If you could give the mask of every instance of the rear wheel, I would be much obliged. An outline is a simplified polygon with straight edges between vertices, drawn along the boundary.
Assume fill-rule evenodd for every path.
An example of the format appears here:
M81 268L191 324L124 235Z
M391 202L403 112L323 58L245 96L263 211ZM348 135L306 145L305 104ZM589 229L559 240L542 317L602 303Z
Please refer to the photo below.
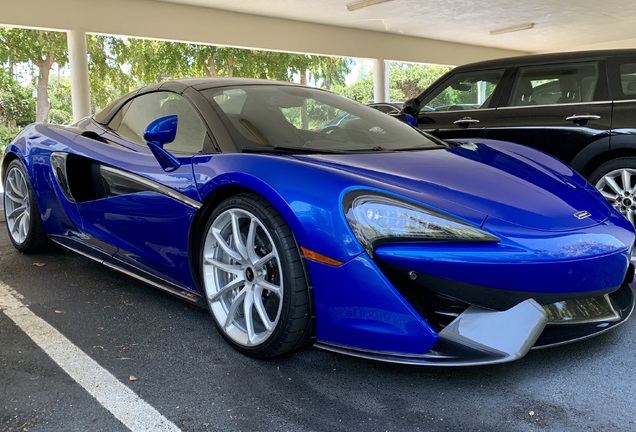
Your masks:
M594 185L612 205L624 215L634 226L636 218L636 157L622 157L607 162L598 167L591 175L589 179L590 183Z
M47 249L50 243L44 231L39 211L35 200L31 183L26 168L20 160L16 159L9 163L4 181L4 208L6 223L10 239L17 250L24 253L35 253Z
M259 358L273 357L296 349L308 342L310 316L308 287L300 255L290 230L282 218L268 202L256 194L241 194L223 201L213 212L205 228L205 237L200 257L203 284L208 305L220 332L234 348L247 355Z

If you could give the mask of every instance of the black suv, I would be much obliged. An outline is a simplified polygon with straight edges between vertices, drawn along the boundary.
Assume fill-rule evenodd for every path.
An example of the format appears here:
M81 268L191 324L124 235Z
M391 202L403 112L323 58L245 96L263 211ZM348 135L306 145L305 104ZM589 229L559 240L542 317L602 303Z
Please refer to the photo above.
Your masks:
M417 114L419 127L441 138L483 138L510 141L533 147L554 155L569 164L602 191L603 195L633 223L636 218L636 50L608 50L522 56L475 63L457 67L440 78L416 98L405 103L405 113L410 109Z

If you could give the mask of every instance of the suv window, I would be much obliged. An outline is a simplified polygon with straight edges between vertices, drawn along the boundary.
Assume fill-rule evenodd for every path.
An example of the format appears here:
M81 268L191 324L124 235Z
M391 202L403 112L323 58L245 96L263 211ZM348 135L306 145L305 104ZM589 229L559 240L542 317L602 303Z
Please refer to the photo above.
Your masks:
M636 99L636 63L625 63L620 65L619 72L620 70L620 84L622 92L622 95L617 95L617 99Z
M174 141L165 145L164 148L169 151L191 153L197 153L202 150L206 136L206 129L203 122L190 102L178 94L167 92L156 92L141 95L128 102L110 122L109 127L128 140L141 145L146 145L143 136L144 132L149 123L158 118L169 115L178 115L178 120L176 137Z
M422 101L420 113L435 111L446 111L471 110L488 107L491 97L496 89L503 75L504 69L499 70L459 73L451 77L439 90L432 94L430 98Z
M524 67L520 68L515 81L509 104L509 106L544 105L588 102L593 100L598 78L598 68L595 62L588 63Z

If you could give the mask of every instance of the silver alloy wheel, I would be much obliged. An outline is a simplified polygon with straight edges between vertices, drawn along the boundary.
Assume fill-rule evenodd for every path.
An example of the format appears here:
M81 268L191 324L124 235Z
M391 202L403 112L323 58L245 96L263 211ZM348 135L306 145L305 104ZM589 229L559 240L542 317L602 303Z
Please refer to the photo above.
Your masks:
M256 216L245 210L237 208L230 208L217 216L206 234L203 250L203 282L208 303L217 322L225 335L240 346L248 348L255 347L267 341L275 329L279 321L283 303L283 275L279 254L266 227Z
M30 226L30 218L31 210L28 184L24 175L19 169L14 167L7 174L5 185L4 204L7 226L10 234L15 243L20 244L24 243L28 237Z
M595 186L610 203L618 210L634 225L636 213L636 169L622 168L608 172L599 179Z

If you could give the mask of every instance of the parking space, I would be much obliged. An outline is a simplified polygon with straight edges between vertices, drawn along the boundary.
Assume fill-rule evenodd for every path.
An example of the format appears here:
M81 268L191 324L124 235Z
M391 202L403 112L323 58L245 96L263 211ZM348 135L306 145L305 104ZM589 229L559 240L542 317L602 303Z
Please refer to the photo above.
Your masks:
M456 431L619 431L636 429L636 391L632 374L636 367L636 321L632 320L609 334L573 345L531 352L525 359L512 363L487 367L455 368L425 368L377 363L310 349L273 361L256 361L232 350L213 327L208 313L73 253L61 251L37 256L21 255L12 249L2 222L0 234L0 429L9 431L128 430L131 417L143 431L153 409L159 417L183 431L227 430L298 431ZM34 314L53 328L47 337L70 343L81 350L100 369L80 386L59 363L52 359L21 324L14 309L25 309L17 315ZM107 392L111 399L125 398L129 389L139 398L135 403L113 408L111 401L91 396L86 387L108 385L101 377L111 375L119 383ZM68 358L83 361L83 354L75 353Z

